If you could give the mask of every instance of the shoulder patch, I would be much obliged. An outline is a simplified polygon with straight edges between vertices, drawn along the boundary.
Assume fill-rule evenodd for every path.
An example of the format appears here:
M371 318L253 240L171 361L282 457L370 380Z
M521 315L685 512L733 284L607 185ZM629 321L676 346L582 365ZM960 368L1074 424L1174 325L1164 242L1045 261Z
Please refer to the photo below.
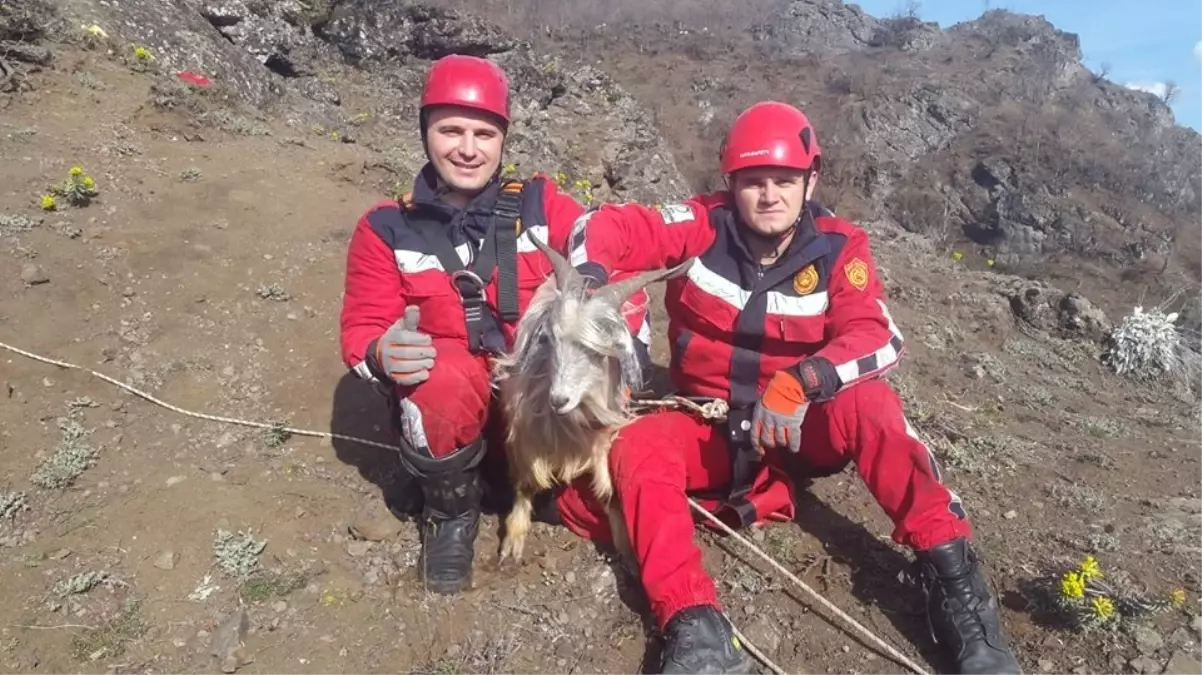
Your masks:
M813 264L807 266L796 274L793 279L793 289L800 295L807 295L813 292L819 283L819 276Z
M844 272L850 284L858 290L863 291L868 284L869 278L869 271L867 263L856 257L844 265Z
M677 203L658 206L656 208L665 224L673 224L695 220L696 217L692 207L685 204Z

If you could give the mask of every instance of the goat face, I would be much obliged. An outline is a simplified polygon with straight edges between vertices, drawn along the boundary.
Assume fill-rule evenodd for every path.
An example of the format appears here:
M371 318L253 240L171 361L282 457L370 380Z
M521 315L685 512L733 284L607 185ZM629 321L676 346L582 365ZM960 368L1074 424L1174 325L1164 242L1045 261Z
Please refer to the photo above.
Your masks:
M678 275L688 268L689 262L670 269L645 272L587 293L584 280L567 260L533 236L534 243L551 261L554 273L538 290L519 324L513 352L502 363L502 378L517 377L525 381L521 387L527 405L535 405L562 417L573 417L590 425L608 426L621 423L626 394L641 387L641 377L633 342L622 309L627 299L646 285Z

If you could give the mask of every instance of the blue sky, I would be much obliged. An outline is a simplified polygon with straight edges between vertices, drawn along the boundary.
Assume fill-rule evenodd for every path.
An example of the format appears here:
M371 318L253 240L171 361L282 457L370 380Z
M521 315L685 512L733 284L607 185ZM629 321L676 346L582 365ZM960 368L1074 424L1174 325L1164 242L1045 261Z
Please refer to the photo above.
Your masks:
M1165 81L1174 81L1181 89L1172 106L1177 123L1202 131L1202 3L1197 0L1144 0L1140 2L1125 0L921 0L917 11L923 20L937 22L943 27L979 17L986 7L1043 16L1058 29L1077 34L1086 66L1096 71L1102 62L1111 65L1109 79L1117 83L1162 92ZM848 0L875 17L889 17L906 3L901 0Z

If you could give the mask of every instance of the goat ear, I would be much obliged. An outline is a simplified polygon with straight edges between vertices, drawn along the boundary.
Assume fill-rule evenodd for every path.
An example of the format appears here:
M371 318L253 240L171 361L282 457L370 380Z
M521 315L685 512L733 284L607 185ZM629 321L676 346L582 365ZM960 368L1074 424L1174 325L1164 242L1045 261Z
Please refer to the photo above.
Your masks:
M603 287L592 296L592 300L606 303L615 308L619 307L633 294L649 284L677 277L687 272L694 262L696 258L690 258L680 265L670 268L646 271L635 276Z
M556 278L556 284L561 291L565 291L572 285L577 285L581 283L580 275L570 263L570 262L544 242L540 241L531 230L527 230L527 236L532 242L550 261Z

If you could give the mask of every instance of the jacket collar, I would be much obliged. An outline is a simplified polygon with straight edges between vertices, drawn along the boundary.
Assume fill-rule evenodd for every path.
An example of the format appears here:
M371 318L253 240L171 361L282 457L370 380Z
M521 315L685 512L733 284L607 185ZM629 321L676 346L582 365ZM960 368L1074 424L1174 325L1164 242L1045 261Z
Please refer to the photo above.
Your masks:
M484 237L491 222L492 212L500 192L500 182L496 176L462 209L441 199L450 189L438 175L432 163L428 162L415 178L412 194L412 202L424 214L430 214L447 225L449 234L455 246L470 242L474 244Z

